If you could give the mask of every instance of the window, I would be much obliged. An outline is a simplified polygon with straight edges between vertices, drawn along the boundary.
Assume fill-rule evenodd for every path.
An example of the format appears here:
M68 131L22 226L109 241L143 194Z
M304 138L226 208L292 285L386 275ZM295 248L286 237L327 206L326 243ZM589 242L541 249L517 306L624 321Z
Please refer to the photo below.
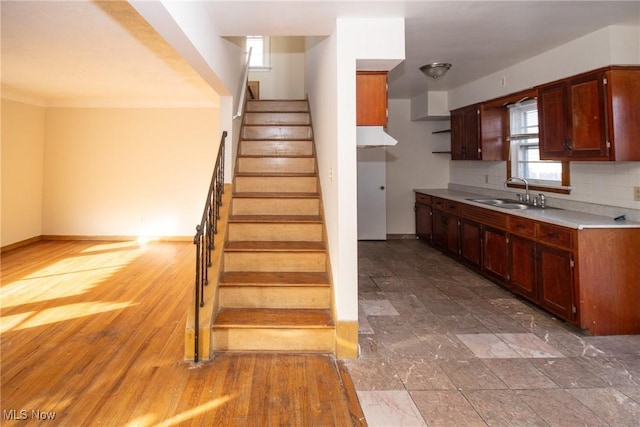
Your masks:
M510 144L510 170L508 170L508 177L521 177L527 179L532 186L559 187L564 184L563 175L565 168L562 162L556 161L540 160L539 152L537 100L532 99L512 104L508 107L510 127L510 134L509 138Z
M270 67L270 40L268 36L246 36L246 48L248 52L251 47L250 69L261 69L268 70Z

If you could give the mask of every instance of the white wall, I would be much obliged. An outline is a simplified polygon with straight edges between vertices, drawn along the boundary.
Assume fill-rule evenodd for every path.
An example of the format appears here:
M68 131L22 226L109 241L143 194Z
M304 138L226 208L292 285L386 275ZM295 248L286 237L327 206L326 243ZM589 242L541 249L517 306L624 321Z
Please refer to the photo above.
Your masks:
M43 235L102 236L192 236L201 218L205 198L214 165L221 133L218 123L219 110L211 108L102 109L60 108L48 108L46 114L45 145L44 156Z
M450 150L450 134L432 134L432 132L449 128L449 120L441 121L410 121L411 101L408 99L400 100L392 99L389 103L389 119L387 132L398 140L398 145L387 147L387 179L386 183L387 193L387 234L415 234L415 219L413 210L415 199L414 188L447 188L449 174L450 154L435 154L431 151L439 151Z
M129 2L159 34L163 36L167 41L221 97L220 101L219 122L222 129L228 131L230 141L238 140L233 130L237 129L233 122L233 102L242 79L242 71L245 58L244 49L231 41L220 36L210 17L206 2L153 1L131 0ZM228 149L226 155L225 182L232 182L234 149Z
M602 29L508 68L451 91L449 95L451 109L490 99L540 84L612 64L640 64L640 27L626 27L615 26ZM572 190L571 195L548 194L548 196L564 201L592 203L614 207L613 212L627 212L629 218L640 220L640 202L633 200L633 186L640 186L640 162L570 162L570 179ZM449 183L476 187L483 189L504 190L503 183L506 178L506 162L489 162L455 161L451 163ZM499 81L505 75L508 83L507 88L500 88ZM596 206L592 211L601 212L600 208ZM588 205L581 209L592 209Z
M260 99L305 99L306 92L305 87L305 37L300 37L270 36L270 70L249 71L249 81L260 81Z
M44 160L45 130L45 108L8 100L2 99L1 158L1 238L0 243L2 247L34 237L40 236L42 231L43 164Z
M373 60L404 59L404 19L337 19L335 33L325 39L315 38L308 40L306 69L307 73L307 88L312 110L320 173L333 272L338 320L358 321L357 288L357 193L355 87L356 63L358 59Z
M610 26L594 32L507 68L450 91L449 96L449 108L453 109L527 89L531 87L601 67L613 64L640 64L640 27L620 26ZM502 78L506 78L506 87L501 85Z

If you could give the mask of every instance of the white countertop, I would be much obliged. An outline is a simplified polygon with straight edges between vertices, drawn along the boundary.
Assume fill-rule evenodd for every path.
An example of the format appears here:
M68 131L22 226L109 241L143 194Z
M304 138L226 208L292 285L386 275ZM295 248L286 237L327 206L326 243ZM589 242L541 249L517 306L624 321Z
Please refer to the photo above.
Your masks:
M443 198L513 215L576 229L595 228L640 228L640 222L625 220L615 221L613 218L570 210L560 209L551 207L543 209L539 208L529 209L506 209L481 203L471 201L470 198L492 198L494 197L484 195L446 189L414 189L414 192Z

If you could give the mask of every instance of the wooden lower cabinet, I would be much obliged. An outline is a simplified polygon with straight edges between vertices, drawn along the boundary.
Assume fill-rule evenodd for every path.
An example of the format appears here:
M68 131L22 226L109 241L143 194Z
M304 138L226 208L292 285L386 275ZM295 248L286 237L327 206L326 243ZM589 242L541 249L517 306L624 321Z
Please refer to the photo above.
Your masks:
M503 285L508 285L509 279L509 249L507 232L490 227L483 227L483 246L482 250L483 256L482 269L485 274L490 277L496 282Z
M477 222L465 219L460 219L460 252L461 260L476 270L480 270L482 265L482 226Z
M428 242L431 242L432 238L432 230L433 226L432 217L432 209L430 205L420 203L416 203L415 206L416 228L416 236L419 238Z
M536 252L537 276L540 295L539 304L546 309L551 312L566 320L574 321L577 313L574 303L574 283L573 266L574 264L572 252L554 248L543 245L537 245Z
M523 238L515 235L511 235L510 242L510 286L513 291L536 303L539 302L539 298L536 277L536 259L535 242L529 239Z
M434 209L433 212L433 244L449 255L456 257L458 257L460 248L459 237L459 221L457 216L440 210Z
M640 310L637 305L640 300L640 264L637 260L640 252L640 228L585 228L579 230L533 219L507 214L433 197L433 204L428 206L431 210L416 206L416 230L422 230L419 237L431 235L430 244L482 274L491 280L522 296L560 318L576 325L592 335L640 334ZM427 224L427 217L431 217L431 225Z

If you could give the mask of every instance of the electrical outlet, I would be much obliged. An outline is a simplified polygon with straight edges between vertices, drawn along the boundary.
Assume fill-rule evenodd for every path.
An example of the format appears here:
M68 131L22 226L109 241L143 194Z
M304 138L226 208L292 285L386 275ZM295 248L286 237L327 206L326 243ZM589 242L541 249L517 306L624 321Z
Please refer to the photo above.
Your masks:
M640 187L636 187L638 186L634 187L634 201L640 201Z
M487 174L484 175L484 180L485 184L488 184L489 182L489 175Z

